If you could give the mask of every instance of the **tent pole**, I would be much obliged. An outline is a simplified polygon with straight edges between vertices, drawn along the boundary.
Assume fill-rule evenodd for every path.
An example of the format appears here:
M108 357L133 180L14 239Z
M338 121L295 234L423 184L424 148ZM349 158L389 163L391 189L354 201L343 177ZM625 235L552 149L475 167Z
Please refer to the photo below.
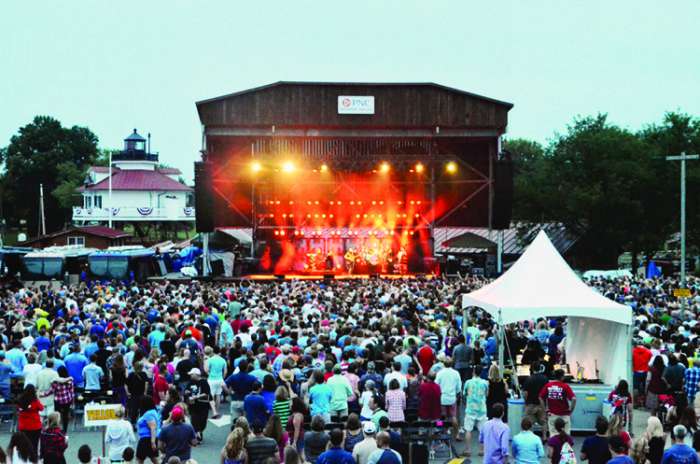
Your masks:
M504 330L501 310L499 308L498 314L498 318L497 322L498 326L498 366L502 378L504 374Z

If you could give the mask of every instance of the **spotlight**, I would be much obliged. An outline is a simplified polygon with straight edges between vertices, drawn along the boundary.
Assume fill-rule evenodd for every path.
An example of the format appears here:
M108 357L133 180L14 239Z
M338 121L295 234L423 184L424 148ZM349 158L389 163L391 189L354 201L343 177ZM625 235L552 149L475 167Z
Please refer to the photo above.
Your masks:
M414 170L415 168L415 172L420 174L421 173L424 171L424 165L420 162L416 164Z
M380 166L379 171L384 174L389 172L390 168L390 166L387 162L383 162Z
M260 162L256 161L253 161L251 164L251 171L255 173L259 172L262 170L262 166Z
M294 162L288 161L284 163L282 167L283 172L288 173L294 172L295 168Z
M280 230L279 234L281 235L279 236L285 236L285 232L284 230Z
M322 164L320 168L320 172L327 172L328 170L328 166L326 164Z
M445 168L448 173L453 174L457 172L457 165L456 163L451 161L447 163Z

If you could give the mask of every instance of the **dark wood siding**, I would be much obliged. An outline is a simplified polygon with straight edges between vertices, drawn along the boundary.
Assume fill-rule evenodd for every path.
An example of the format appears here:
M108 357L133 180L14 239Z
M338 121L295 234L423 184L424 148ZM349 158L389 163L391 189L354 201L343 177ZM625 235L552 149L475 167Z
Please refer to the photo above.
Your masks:
M275 125L281 127L422 128L439 126L449 128L485 128L503 130L507 124L507 114L512 105L433 84L336 84L280 83L258 89L197 103L201 122L206 126L262 127ZM338 95L369 95L375 97L375 115L337 114L337 99Z

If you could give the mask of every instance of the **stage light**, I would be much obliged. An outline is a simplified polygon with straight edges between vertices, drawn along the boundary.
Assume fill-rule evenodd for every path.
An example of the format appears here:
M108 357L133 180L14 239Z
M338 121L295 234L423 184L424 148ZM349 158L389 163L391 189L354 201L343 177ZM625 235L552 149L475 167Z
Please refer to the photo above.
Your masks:
M334 214L329 214L329 218L334 218Z
M382 162L379 168L380 172L384 174L389 172L390 168L390 165L386 162Z
M328 170L328 166L326 164L322 164L320 168L320 171L323 172L327 172Z
M412 199L410 202L411 205L414 205L415 203L414 199L413 201Z
M314 203L315 205L319 205L319 201L317 199Z
M330 205L334 205L334 201L332 199L330 202Z
M383 200L379 202L380 205L384 205L384 201Z
M362 205L362 201L357 201L358 206L359 205Z
M445 168L448 173L453 174L457 172L457 165L456 163L451 161L446 164Z
M275 203L276 205L280 205L281 203L278 199Z
M342 201L338 200L340 201L337 201L337 205L342 205Z
M356 203L354 201L350 201L350 205L354 205Z
M289 205L293 205L295 203L293 201L289 201Z
M262 166L260 162L255 161L251 163L251 169L253 173L256 173L261 171L262 170Z
M307 218L311 218L311 214L307 214L306 216Z
M274 214L272 213L270 213L269 216L270 218L274 218Z
M288 173L294 172L295 170L295 166L293 162L289 161L288 161L284 163L282 167L283 172Z
M288 216L289 218L293 218L295 216L293 214L289 214Z
M285 213L281 216L284 218L288 217L287 216L287 214Z
M283 230L280 231L280 236L285 236L285 231Z
M318 214L314 214L314 218L319 218L319 215Z
M420 200L416 202L417 205L421 205L421 201Z
M322 218L326 219L324 218L326 218L326 214L322 214Z
M421 173L424 171L424 165L420 162L416 164L414 170L415 168L415 172L420 174Z
M356 218L360 218L360 214L356 214L355 216Z
M279 231L275 230L274 233L275 236L278 236L279 235Z
M414 217L418 218L420 216L417 212L414 216Z

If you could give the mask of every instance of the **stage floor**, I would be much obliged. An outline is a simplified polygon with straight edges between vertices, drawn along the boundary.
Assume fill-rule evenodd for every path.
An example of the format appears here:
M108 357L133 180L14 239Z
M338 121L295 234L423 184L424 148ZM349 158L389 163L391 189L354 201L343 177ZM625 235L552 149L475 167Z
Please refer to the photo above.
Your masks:
M431 274L358 274L336 273L329 273L297 274L284 274L280 275L262 274L252 274L240 277L243 279L256 280L323 280L328 276L333 279L338 280L365 280L375 278L395 280L404 279L414 279L418 278L430 280L435 276Z

